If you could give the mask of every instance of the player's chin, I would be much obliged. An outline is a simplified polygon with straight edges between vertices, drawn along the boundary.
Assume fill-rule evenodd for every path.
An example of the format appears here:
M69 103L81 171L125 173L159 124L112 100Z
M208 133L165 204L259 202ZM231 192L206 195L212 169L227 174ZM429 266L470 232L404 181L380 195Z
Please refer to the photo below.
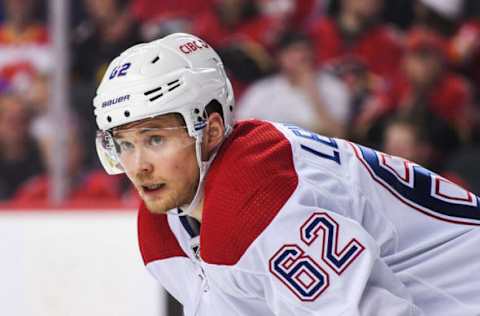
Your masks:
M156 214L166 214L169 209L171 209L164 205L165 204L157 201L148 200L144 200L144 202L147 208L151 213Z

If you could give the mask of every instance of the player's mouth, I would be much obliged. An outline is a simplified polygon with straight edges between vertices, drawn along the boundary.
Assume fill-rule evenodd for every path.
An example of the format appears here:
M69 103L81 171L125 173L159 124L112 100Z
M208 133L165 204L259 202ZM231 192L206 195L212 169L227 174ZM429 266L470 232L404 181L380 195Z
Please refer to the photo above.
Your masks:
M165 187L165 183L158 183L156 184L142 185L141 187L145 195L149 196L157 194L162 191Z

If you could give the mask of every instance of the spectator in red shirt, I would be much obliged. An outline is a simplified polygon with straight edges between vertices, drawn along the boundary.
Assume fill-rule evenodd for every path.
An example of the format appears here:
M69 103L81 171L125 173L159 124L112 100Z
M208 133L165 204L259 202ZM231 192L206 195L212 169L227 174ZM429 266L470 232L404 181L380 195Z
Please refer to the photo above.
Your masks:
M233 85L236 96L240 96L248 84L270 72L272 64L272 59L269 53L278 37L280 31L284 26L281 20L273 16L267 16L263 15L257 2L252 0L231 0L227 1L215 0L215 5L197 16L193 21L189 32L203 38L211 45L217 47Z
M411 112L428 111L456 127L463 134L468 133L472 123L470 119L472 100L471 90L468 82L462 77L448 70L446 62L446 42L438 34L422 29L415 29L410 32L407 41L407 53L404 60L404 75L394 87L390 105L400 112Z
M382 0L341 0L339 11L335 16L322 17L312 23L309 29L315 42L316 58L318 65L335 62L342 62L347 59L353 59L358 60L366 65L368 69L376 74L388 79L398 70L398 62L402 54L401 40L392 28L381 23Z
M449 57L452 64L456 66L466 73L473 81L474 79L475 86L480 87L480 16L463 23L455 35L451 39L449 43Z
M32 0L3 0L5 12L5 20L0 25L0 78L7 81L12 88L21 92L27 91L35 74L37 71L44 72L49 71L51 67L52 59L49 42L47 27L36 20L34 16L36 1Z
M450 39L449 46L449 60L455 67L471 79L475 88L475 100L476 106L480 104L480 1L471 1L467 7L469 9L470 17L462 23L454 36ZM473 140L477 145L480 144L480 111L477 106L477 119L475 125L473 128Z
M160 1L156 0L133 0L131 3L131 9L135 17L142 22L146 22L150 20L156 20L156 21L167 18L182 18L195 16L195 15L204 10L209 8L214 0L164 0Z
M261 13L259 5L254 0L232 0L226 1L216 0L214 5L210 10L205 10L193 20L190 32L204 39L211 45L217 47L224 47L238 41L253 41L265 47L271 47L274 43L282 27L281 21L272 17L266 16Z
M428 130L432 136L430 140L436 151L432 169L438 170L448 155L460 144L461 140L468 141L472 124L472 100L470 86L464 78L448 70L445 60L445 42L440 35L424 29L414 29L409 34L406 42L407 50L403 62L402 76L397 79L392 87L370 98L366 103L363 110L356 120L355 125L359 128L375 130L375 126L381 128L382 119L391 115L401 115L413 118L418 125Z
M29 130L30 116L27 107L19 97L6 91L2 91L0 98L0 200L11 198L19 186L30 177L43 171L43 167L41 163L39 146L29 134Z

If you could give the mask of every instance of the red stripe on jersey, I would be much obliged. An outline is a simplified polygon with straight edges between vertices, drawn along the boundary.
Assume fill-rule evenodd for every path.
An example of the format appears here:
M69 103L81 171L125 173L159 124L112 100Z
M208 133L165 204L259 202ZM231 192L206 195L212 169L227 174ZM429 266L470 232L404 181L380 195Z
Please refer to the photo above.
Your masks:
M229 137L220 149L207 175L205 185L205 196L202 220L201 237L201 257L206 262L216 264L232 265L236 263L255 239L264 231L287 201L297 187L298 179L294 166L291 146L287 138L270 123L253 120L238 123Z
M143 260L145 264L153 261L158 260L181 256L186 257L186 254L184 253L169 226L166 215L157 215L150 212L142 202L139 210L138 217L138 233L139 245Z

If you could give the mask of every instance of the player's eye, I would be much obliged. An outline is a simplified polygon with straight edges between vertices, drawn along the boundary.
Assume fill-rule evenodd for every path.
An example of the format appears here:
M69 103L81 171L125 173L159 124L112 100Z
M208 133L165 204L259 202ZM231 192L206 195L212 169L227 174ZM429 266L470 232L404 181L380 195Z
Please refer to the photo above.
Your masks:
M119 150L121 152L130 152L134 150L134 144L130 142L123 140L121 140L116 143L118 144L117 151Z
M156 135L150 135L148 139L148 145L153 147L157 147L163 144L164 142L164 138L162 136Z

